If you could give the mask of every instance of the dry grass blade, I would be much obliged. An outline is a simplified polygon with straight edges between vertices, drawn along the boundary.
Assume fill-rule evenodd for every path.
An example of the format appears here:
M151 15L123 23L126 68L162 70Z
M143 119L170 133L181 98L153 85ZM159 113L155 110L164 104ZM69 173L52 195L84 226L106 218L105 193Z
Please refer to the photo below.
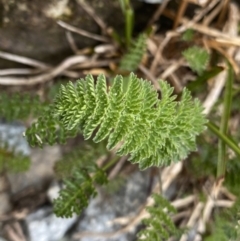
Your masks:
M171 203L176 209L183 209L185 207L189 207L189 205L193 204L196 199L196 196L195 195L191 195L184 198L175 200Z
M215 29L210 28L203 25L197 24L193 24L191 27L195 30L199 32L207 35L211 37L215 37L217 41L225 41L234 46L240 46L240 37L234 36L233 35L221 32ZM234 17L239 17L235 15Z
M169 31L166 35L166 36L159 46L158 45L157 51L151 64L150 69L150 71L154 76L158 65L158 64L162 64L160 63L164 62L164 59L162 55L162 52L165 47L173 37L175 37L179 36L179 33L173 31Z
M142 72L143 73L144 73L146 77L147 75L147 77L153 84L155 88L155 89L160 90L160 88L159 84L157 80L147 68L141 64L140 63L139 68Z
M225 63L221 64L224 65L226 70L221 72L215 79L214 82L213 86L203 104L204 108L204 113L207 114L210 112L213 106L216 102L217 101L224 86L227 75L227 67ZM228 22L226 23L225 28L226 29L225 35L229 36L236 36L238 33L239 12L239 11L238 7L234 4L230 4L230 6L229 10L230 10ZM236 50L236 47L230 47L227 52L228 56L232 58Z
M221 13L220 14L218 20L218 24L221 24L223 21L227 13L228 8L229 4L230 1L228 0L223 0L222 3Z
M157 78L165 79L173 73L181 66L183 65L184 61L184 59L182 58L179 60L178 60L170 65L169 67L165 69L165 71Z
M222 48L221 47L219 43L213 40L209 40L211 41L206 41L206 45L207 43L208 47L210 47L216 50L217 51L223 56L227 59L232 66L236 75L238 75L240 72L240 68L237 62L235 61L234 56L230 56L227 51L226 51Z
M71 49L72 49L73 53L77 54L78 52L78 48L75 42L71 32L70 31L66 31L66 37Z
M27 68L12 68L10 69L0 69L0 76L16 75L29 75L38 74L43 71L35 69Z
M180 4L180 6L178 10L177 14L174 21L173 29L177 29L175 28L179 25L180 21L180 20L184 14L186 9L188 5L188 0L182 0Z
M212 1L208 1L208 5L206 7L202 8L202 9L199 13L194 16L193 21L194 22L196 23L197 22L203 18L203 17L207 17L207 13L213 9L221 0L210 0Z
M106 35L108 34L107 29L108 29L106 24L105 23L97 14L91 6L82 0L77 0L77 3L88 13L99 26L101 29L103 34L104 33Z
M188 228L192 228L196 225L195 224L200 217L202 212L202 208L203 210L204 204L201 202L199 202L196 206L191 215L187 223L186 227ZM180 241L187 241L188 239L188 234L183 234L180 239Z
M10 77L2 77L0 80L0 84L3 85L33 85L46 82L61 74L66 70L72 66L83 62L88 60L89 59L85 56L73 56L66 59L56 67L47 73L42 74L37 76L31 77L22 78ZM78 77L77 75L76 78Z
M113 168L109 174L108 177L109 181L110 180L114 179L118 174L125 163L127 161L128 157L129 156L124 156L122 157L121 157L119 161L117 163Z
M60 20L56 22L59 24L57 25L59 25L65 29L70 30L68 31L74 32L82 36L84 36L98 41L105 42L109 42L110 40L108 38L95 34L89 32L85 30L80 29L70 25Z
M236 35L225 33L216 29L208 27L202 24L198 24L194 22L189 20L186 18L182 18L181 21L183 24L183 25L177 28L176 31L172 31L172 34L181 33L185 31L186 29L191 28L197 31L210 37L212 37L216 38L217 41L228 42L226 43L231 44L234 46L240 46L240 37L239 37ZM168 10L163 13L168 17L172 19L174 19L174 12ZM235 15L233 16L230 17L239 17Z
M164 63L164 59L162 55L162 52L165 47L170 41L173 37L177 37L183 32L189 28L193 26L198 21L208 12L212 9L219 0L214 0L216 1L212 1L207 7L202 9L199 13L194 16L193 20L189 21L184 21L185 18L182 17L182 13L180 12L181 16L179 18L176 23L177 25L179 21L180 23L181 21L182 25L178 27L175 31L168 31L165 38L158 47L150 68L150 72L154 75L155 75L158 64L162 64L163 61ZM183 11L186 6L187 2L187 0L183 0L182 5L182 9L181 11ZM167 11L168 15L170 15L175 21L175 14L171 12Z
M209 93L203 104L204 110L204 114L209 114L214 104L215 104L219 97L224 86L227 75L226 69L225 71L223 71L219 74L217 76L214 81L212 88Z
M181 33L185 31L200 20L210 11L211 11L220 0L212 0L214 1L210 1L210 3L195 15L192 20L187 20L186 18L182 17L179 19L179 23L180 21L182 25L178 27L175 31L178 33ZM164 13L166 15L172 19L175 20L175 13L171 11L167 10L165 10Z
M53 66L49 65L37 60L22 56L8 53L6 52L0 51L0 57L4 59L27 65L37 68L38 69L28 69L30 70L24 69L14 69L4 70L0 70L2 73L2 75L22 75L26 74L27 75L40 73L46 71L50 71L52 67ZM79 75L75 72L68 70L67 70L63 72L63 75L68 76L66 77L74 78L78 76ZM31 72L32 70L32 74Z
M166 7L168 3L170 0L163 0L163 2L159 6L157 10L154 14L153 16L148 23L147 26L151 26L158 18L159 20L159 18Z
M212 12L207 15L204 19L202 23L204 24L202 25L206 25L206 26L210 24L217 15L218 15L222 8L222 5L220 4L214 8ZM217 1L216 2L216 3L220 1L219 0Z
M90 60L82 63L80 63L73 67L73 69L78 69L91 68L104 67L108 66L112 63L117 63L120 61L118 60Z
M13 54L8 53L3 51L0 51L0 58L1 58L12 61L23 64L42 69L48 69L49 67L48 65L42 62L29 58Z
M13 241L25 241L27 240L19 223L20 222L14 222L10 224L8 224L4 227L4 231L6 232L9 239Z
M170 81L171 83L174 87L176 93L178 94L182 92L183 88L182 84L181 83L180 79L177 75L176 73L172 73L170 76Z

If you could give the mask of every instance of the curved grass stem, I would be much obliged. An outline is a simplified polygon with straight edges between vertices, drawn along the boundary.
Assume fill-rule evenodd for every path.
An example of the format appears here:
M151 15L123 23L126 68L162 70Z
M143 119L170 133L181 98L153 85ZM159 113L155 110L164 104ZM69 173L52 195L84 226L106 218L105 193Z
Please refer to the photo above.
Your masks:
M206 124L209 129L216 135L217 135L219 139L220 139L239 156L240 156L240 149L235 141L233 140L228 136L223 133L219 130L219 126L218 128L214 123L210 122L209 122Z

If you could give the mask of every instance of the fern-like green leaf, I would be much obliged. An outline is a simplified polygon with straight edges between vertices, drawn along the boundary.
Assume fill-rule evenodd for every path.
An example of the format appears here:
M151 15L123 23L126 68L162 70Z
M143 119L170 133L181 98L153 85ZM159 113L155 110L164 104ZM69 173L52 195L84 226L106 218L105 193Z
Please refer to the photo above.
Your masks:
M62 144L66 142L67 139L71 137L75 137L78 131L76 128L71 130L64 128L64 127L61 121L59 121L55 118L54 117L52 113L51 106L43 112L36 122L35 122L26 130L25 135L28 142L32 147L38 146L42 147L45 144L54 145L52 144L58 143Z
M159 241L166 240L172 235L177 233L178 231L175 226L169 215L172 214L176 213L176 211L172 205L164 198L161 196L157 194L153 194L153 197L155 202L155 206L148 207L146 208L150 215L150 218L142 220L144 221L142 222L146 225L146 229L142 230L138 233L139 241Z
M48 117L50 122L55 120L61 124L65 133L80 128L83 132L84 138L87 139L94 134L94 141L99 142L108 137L107 149L112 149L118 147L117 153L120 155L130 154L130 160L134 163L139 163L141 169L156 165L154 166L166 165L180 160L187 157L190 151L196 150L195 139L197 135L203 131L206 120L202 112L202 108L198 100L192 100L190 93L187 89L183 89L182 98L180 102L175 101L176 97L172 95L173 89L166 81L160 81L160 85L163 99L159 100L156 91L150 82L137 78L135 74L130 74L127 90L123 93L123 80L122 76L116 76L112 85L108 91L106 85L106 81L103 75L99 75L96 87L92 76L88 75L85 80L81 79L74 85L71 83L61 87L53 108L53 116ZM51 135L56 136L56 127L52 124L52 129L46 129L40 122L46 119L41 119L36 124L36 132L40 127L40 133L34 133L49 144L49 140L56 141Z
M105 173L102 169L98 168L96 164L87 161L85 162L81 162L77 167L75 164L75 168L70 177L64 179L64 183L65 187L60 191L58 198L54 200L54 213L59 217L71 217L75 213L79 215L85 207L87 207L90 198L96 195L95 185L102 185L107 182L107 178Z
M21 94L17 93L13 94L1 93L0 96L0 117L4 118L8 121L19 120L24 120L28 118L30 116L38 117L41 112L42 112L46 105L45 104L40 102L38 96L31 97L29 94Z
M54 201L54 210L57 215L63 217L70 217L74 213L80 214L81 212L88 204L90 197L96 195L95 184L105 184L107 180L104 172L96 166L95 161L100 156L106 154L106 149L104 146L104 142L97 144L91 141L86 141L80 149L79 148L68 153L64 155L62 159L56 162L54 169L58 177L64 180L65 184L64 189L60 192L60 196Z
M145 33L141 34L140 34L136 40L130 48L128 52L128 53L125 54L121 60L120 65L120 67L119 67L121 70L132 71L134 72L138 67L141 62L143 56L146 51L146 43L147 37Z
M204 49L200 47L196 46L194 46L189 48L182 53L184 57L187 61L189 65L192 70L197 72L200 76L206 68L209 61L210 56L208 52Z

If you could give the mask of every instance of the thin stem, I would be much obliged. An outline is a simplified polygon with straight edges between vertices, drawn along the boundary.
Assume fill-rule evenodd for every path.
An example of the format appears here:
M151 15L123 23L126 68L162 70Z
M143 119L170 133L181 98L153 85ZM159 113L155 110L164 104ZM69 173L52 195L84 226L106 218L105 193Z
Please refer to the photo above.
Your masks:
M220 128L220 132L226 135L227 135L228 129L228 124L230 116L231 107L232 99L232 94L233 74L233 70L231 66L229 64L228 77L226 81L226 84L224 96L224 107L222 116L221 121ZM218 160L217 173L217 177L225 176L226 166L227 161L226 148L226 143L221 139L219 139L218 146Z
M122 10L123 14L125 11L125 7L126 9L125 4L125 0L119 0L120 6Z
M231 148L239 157L240 155L240 149L236 143L228 136L224 134L221 132L220 131L218 127L213 123L211 122L209 122L206 124L209 129L223 141L226 142L224 143L230 147L228 148Z
M125 17L125 40L126 46L128 49L131 43L133 29L134 21L134 13L133 9L132 9L130 4L130 0L119 0L121 8Z
M119 159L118 155L117 157L116 155L113 159L112 157L112 160L107 163L103 168L104 171L108 171L106 170L108 169L116 163Z
M125 20L126 21L125 25L125 29L126 43L127 48L129 48L131 43L133 29L133 25L134 13L130 6L129 7L126 11Z

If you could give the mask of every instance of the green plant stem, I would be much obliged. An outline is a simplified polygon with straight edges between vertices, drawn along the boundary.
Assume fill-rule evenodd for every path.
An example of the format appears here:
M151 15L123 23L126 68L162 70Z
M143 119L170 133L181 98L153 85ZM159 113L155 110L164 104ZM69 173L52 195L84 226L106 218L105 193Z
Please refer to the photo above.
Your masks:
M124 14L126 7L126 0L119 0L119 3L122 11Z
M230 115L232 99L232 93L233 75L233 71L231 66L229 64L228 76L226 82L226 84L224 96L224 107L220 125L220 132L226 135L227 135L228 129L228 124ZM218 146L218 160L217 173L217 177L220 177L225 176L226 166L227 161L226 148L226 143L221 139L219 139Z
M217 126L213 123L211 122L209 122L206 124L208 128L224 142L226 142L224 143L230 147L228 148L231 148L239 157L240 155L240 149L236 143L228 136L221 132Z
M223 67L216 66L212 68L210 69L212 70L206 70L203 74L199 76L193 81L188 84L187 87L190 91L199 91L200 88L204 86L205 86L207 80L208 80L214 77L224 70Z
M125 29L126 43L127 48L129 48L131 44L132 35L133 29L133 24L134 14L133 10L129 7L126 11L125 16L125 21L126 21L125 25Z
M106 170L108 169L112 166L119 160L119 156L114 156L116 157L112 158L112 160L107 163L103 168L104 171L108 171Z
M132 9L130 4L130 0L119 0L121 8L125 17L125 43L127 48L129 48L131 43L134 21L134 13L133 9Z

